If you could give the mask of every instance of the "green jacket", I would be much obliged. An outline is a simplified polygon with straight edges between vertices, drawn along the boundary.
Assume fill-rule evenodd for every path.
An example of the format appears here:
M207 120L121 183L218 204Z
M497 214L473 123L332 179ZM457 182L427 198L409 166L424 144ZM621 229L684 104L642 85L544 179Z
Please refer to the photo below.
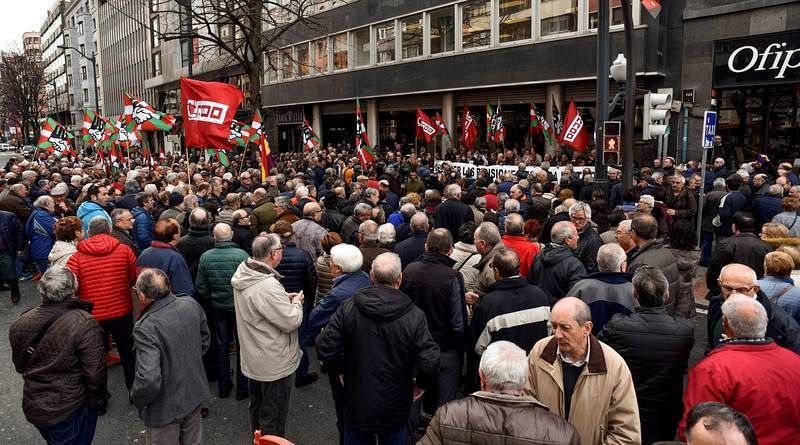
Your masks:
M270 226L274 223L277 217L275 209L274 203L270 202L264 202L253 210L250 216L251 226L251 231L254 236L258 236L262 231L268 231Z
M214 308L234 311L233 292L230 280L240 264L248 258L248 254L231 241L216 242L216 247L202 254L199 264L195 287L197 296L201 298L210 298Z

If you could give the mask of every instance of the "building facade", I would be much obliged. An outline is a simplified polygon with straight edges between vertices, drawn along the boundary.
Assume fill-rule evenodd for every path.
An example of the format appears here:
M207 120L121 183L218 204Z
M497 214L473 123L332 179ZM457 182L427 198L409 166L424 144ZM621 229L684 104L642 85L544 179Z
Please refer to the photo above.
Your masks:
M95 42L96 30L96 5L87 1L72 1L64 10L64 31L65 61L70 119L70 131L78 135L82 129L84 109L94 109L96 95L102 115L102 104L100 90L100 63L96 56L97 50ZM95 57L97 72L91 61L86 57Z
M68 101L69 97L67 84L65 56L63 49L59 47L64 44L64 12L70 2L66 0L57 0L47 12L47 16L41 28L41 47L42 63L44 68L45 88L47 95L47 115L62 123L68 124L70 118Z
M41 34L38 32L26 32L22 34L23 52L26 56L35 58L36 59L41 59Z

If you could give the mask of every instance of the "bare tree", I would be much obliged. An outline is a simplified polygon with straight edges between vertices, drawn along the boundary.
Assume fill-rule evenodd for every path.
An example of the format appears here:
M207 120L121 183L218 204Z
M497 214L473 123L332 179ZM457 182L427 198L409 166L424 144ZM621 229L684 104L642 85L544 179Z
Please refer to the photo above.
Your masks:
M29 134L35 134L38 129L38 121L43 112L45 105L44 87L45 83L43 66L38 56L31 56L18 52L5 52L0 57L0 99L3 112L7 121L18 123L24 135L24 141L28 144L33 143Z
M150 0L152 9L177 19L175 23L166 23L165 29L154 30L162 40L180 39L198 42L199 56L217 61L220 69L239 65L248 79L252 104L255 109L261 108L261 89L264 66L279 69L264 55L277 48L291 34L303 28L317 27L312 15L322 10L326 0Z

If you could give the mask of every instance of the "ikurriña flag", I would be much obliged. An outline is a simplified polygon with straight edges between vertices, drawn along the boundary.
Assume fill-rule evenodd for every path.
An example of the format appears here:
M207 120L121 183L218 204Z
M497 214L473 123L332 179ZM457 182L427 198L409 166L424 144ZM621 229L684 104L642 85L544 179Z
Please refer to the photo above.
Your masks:
M156 110L145 101L131 94L126 92L124 96L124 109L123 113L124 119L122 119L125 126L135 125L134 130L145 131L171 131L175 123L175 117Z

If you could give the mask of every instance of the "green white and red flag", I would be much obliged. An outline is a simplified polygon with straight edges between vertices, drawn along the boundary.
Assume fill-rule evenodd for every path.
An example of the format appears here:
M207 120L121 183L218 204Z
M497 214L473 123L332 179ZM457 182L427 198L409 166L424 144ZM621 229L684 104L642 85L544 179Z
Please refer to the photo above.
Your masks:
M486 123L487 141L490 141L494 139L494 130L495 126L494 123L495 115L495 111L487 99L486 119Z
M144 131L171 131L176 121L174 117L158 111L141 99L127 92L124 95L124 103L123 120L126 126L135 123L135 130Z
M75 136L70 133L59 123L51 118L47 118L42 125L37 143L38 148L46 150L51 153L57 152L62 155L76 155L72 149L71 145L71 141Z
M256 110L252 119L250 135L249 142L258 145L260 148L261 144L261 140L263 136L262 125L262 118L259 110Z
M437 134L442 135L443 139L450 142L451 140L450 134L445 123L444 122L440 114L437 112L434 117L433 122L437 129Z
M317 135L316 135L308 121L304 117L303 133L303 137L304 147L305 151L309 152L314 150L321 145L321 141Z
M361 115L360 102L357 98L356 109L356 128L355 147L357 156L363 168L366 168L368 164L374 161L375 156L374 151L370 143L366 128Z
M553 144L553 132L552 128L544 117L544 116L539 113L535 104L531 101L530 106L530 134L534 134L540 130L549 144Z
M502 143L505 138L505 128L503 124L502 115L501 105L498 100L498 105L492 120L494 126L493 129L493 138L496 143Z
M87 109L84 112L84 118L82 130L83 140L93 147L101 143L105 139L108 122L100 115L94 111Z
M250 139L251 133L251 127L245 123L234 119L231 121L230 128L230 133L228 137L228 142L232 145L236 146L247 147Z

